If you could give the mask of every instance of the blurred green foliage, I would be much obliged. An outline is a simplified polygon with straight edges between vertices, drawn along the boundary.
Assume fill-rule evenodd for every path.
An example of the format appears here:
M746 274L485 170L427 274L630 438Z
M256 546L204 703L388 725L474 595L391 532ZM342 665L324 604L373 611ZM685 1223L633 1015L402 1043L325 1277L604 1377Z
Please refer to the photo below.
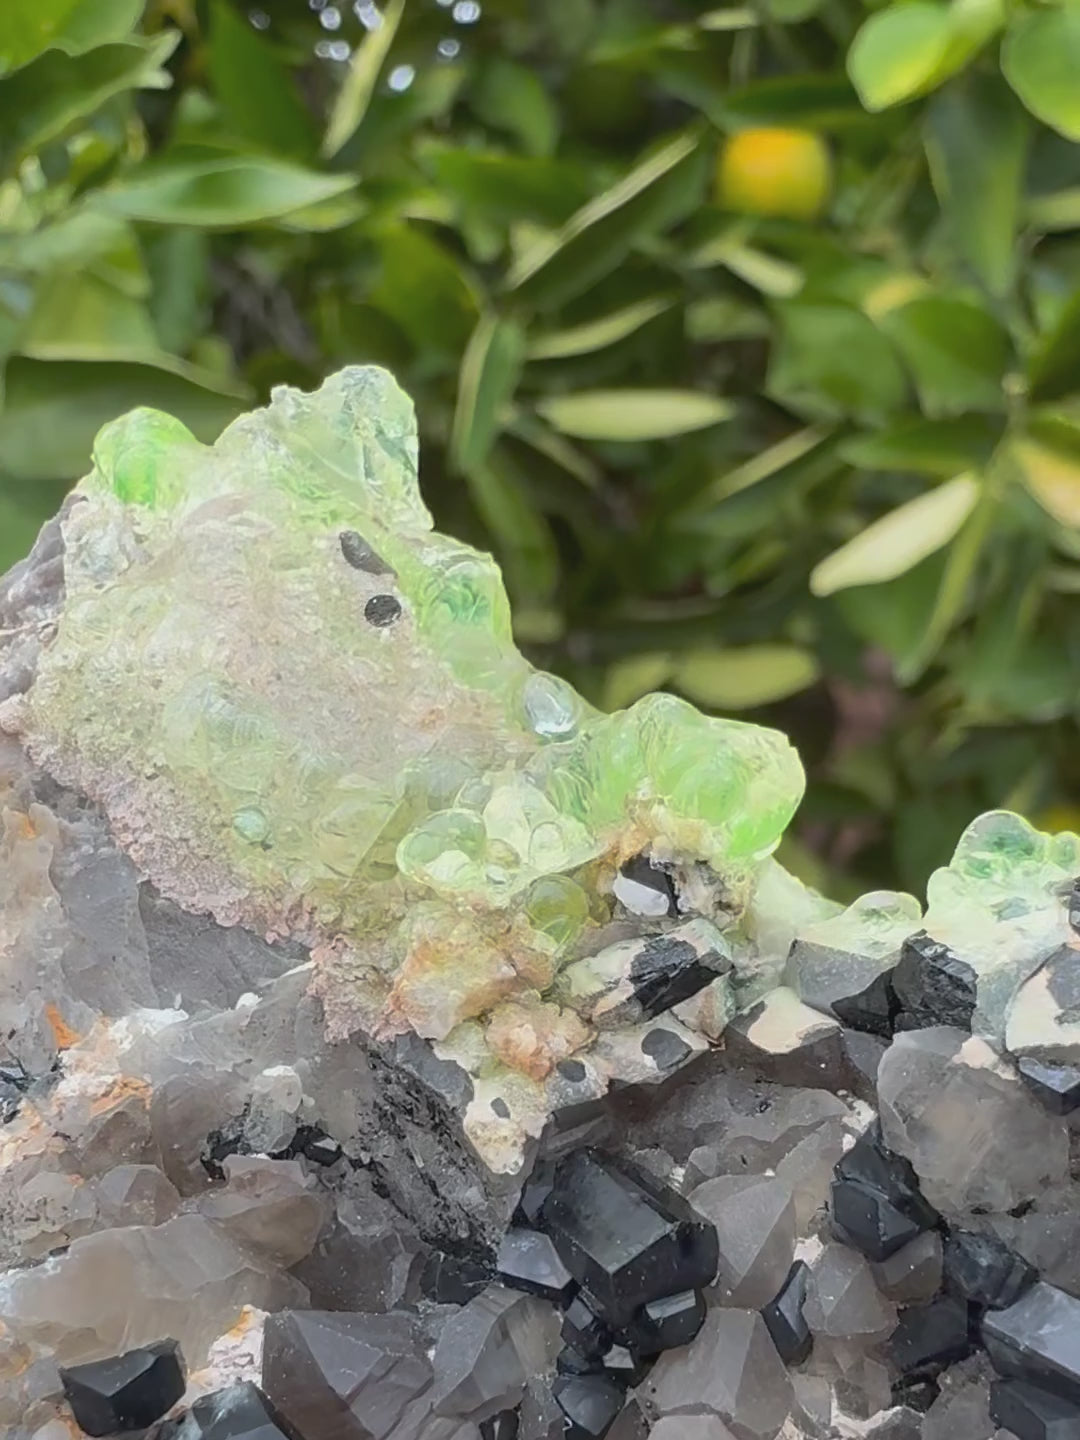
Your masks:
M783 725L805 754L812 786L788 859L839 893L877 883L918 887L976 809L1005 803L1035 815L1077 797L1080 608L1080 5L996 0L759 0L725 6L681 0L359 0L351 7L299 0L5 0L0 26L0 569L17 557L87 463L95 428L134 403L167 407L207 438L277 381L310 384L346 361L388 364L418 401L425 489L442 525L494 550L505 567L521 643L603 705L667 685L703 705ZM733 214L717 200L717 157L728 136L762 127L805 130L828 141L835 178L824 214L811 220Z

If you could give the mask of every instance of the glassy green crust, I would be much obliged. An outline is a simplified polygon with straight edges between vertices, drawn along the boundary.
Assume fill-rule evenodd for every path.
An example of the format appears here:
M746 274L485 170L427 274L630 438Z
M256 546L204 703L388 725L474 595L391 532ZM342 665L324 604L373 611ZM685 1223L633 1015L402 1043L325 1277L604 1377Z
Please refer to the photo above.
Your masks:
M139 410L106 427L65 521L66 608L17 721L34 758L105 806L120 841L159 889L184 905L312 944L330 1025L339 1033L359 1025L385 1035L411 1030L443 1043L465 1022L480 1022L505 1061L532 1078L593 1038L589 1023L547 999L563 961L583 951L582 931L611 917L611 880L618 862L643 851L704 873L714 917L734 922L747 906L757 868L776 846L804 788L800 762L783 735L751 725L706 717L673 695L654 695L613 716L598 714L558 678L535 671L514 648L508 601L493 559L436 532L418 491L416 433L411 403L384 371L353 367L308 395L283 387L267 408L236 420L213 447L201 446L177 420ZM524 1030L552 1053L521 1064ZM529 1012L516 1028L494 1010L514 1002Z

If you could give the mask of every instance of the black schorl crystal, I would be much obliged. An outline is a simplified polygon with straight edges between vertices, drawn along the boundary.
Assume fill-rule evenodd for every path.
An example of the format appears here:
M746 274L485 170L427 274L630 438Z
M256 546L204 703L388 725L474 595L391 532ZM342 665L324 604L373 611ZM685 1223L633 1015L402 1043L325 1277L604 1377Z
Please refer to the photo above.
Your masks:
M304 1124L298 1127L289 1145L283 1151L275 1152L271 1158L294 1159L302 1156L312 1163L327 1166L336 1163L344 1153L341 1145L316 1126Z
M581 1295L577 1295L569 1304L564 1312L561 1334L565 1343L586 1357L600 1356L610 1347L612 1340L610 1328L603 1318L592 1309Z
M75 1419L84 1432L93 1437L145 1428L161 1418L182 1396L186 1386L184 1362L177 1342L170 1338L108 1359L60 1369L59 1373L65 1394Z
M810 1271L806 1263L800 1260L793 1264L777 1296L760 1310L762 1317L781 1359L788 1365L801 1364L809 1356L813 1342L812 1334L803 1316L803 1310Z
M946 1288L963 1299L983 1307L1004 1308L1013 1304L1038 1277L1037 1270L996 1236L953 1227L945 1237L943 1255L943 1281Z
M690 1053L691 1047L675 1032L660 1025L646 1033L641 1042L641 1049L654 1063L660 1071L672 1070L681 1065Z
M656 917L677 915L677 896L671 875L643 854L628 861L621 867L614 888L616 896L631 913Z
M936 1380L927 1378L903 1378L891 1386L891 1396L893 1404L924 1415L939 1397L941 1390ZM911 1432L897 1425L897 1434L907 1435ZM893 1434L892 1430L887 1432L883 1430L874 1429L873 1434Z
M394 623L400 616L402 612L401 604L393 594L378 594L371 597L367 602L364 608L364 616L368 623L378 628L384 628Z
M1074 1111L1080 1104L1080 1067L1047 1063L1028 1056L1021 1056L1016 1059L1017 1070L1024 1081L1041 1102L1054 1114L1063 1115Z
M550 1236L537 1230L515 1227L509 1230L500 1245L496 1264L497 1276L506 1286L541 1296L559 1304L567 1304L578 1287L563 1263Z
M965 1358L974 1351L968 1305L952 1295L941 1295L924 1304L906 1307L900 1310L898 1323L888 1342L888 1356L902 1376L911 1379L932 1379L948 1366Z
M543 1161L536 1165L523 1187L514 1215L514 1223L536 1229L541 1223L541 1215L543 1207L554 1186L555 1172L555 1164L550 1161Z
M994 1423L1010 1432L1020 1440L1080 1440L1080 1406L1050 1391L1019 1380L997 1380L991 1384L989 1404L990 1416Z
M250 1382L244 1382L199 1398L184 1416L167 1422L153 1433L153 1440L300 1440L276 1416L272 1406L256 1385Z
M687 940L666 936L657 936L648 940L635 955L630 965L630 981L634 988L635 996L645 1015L651 1018L690 998L714 980L725 968L724 957L714 950L701 954Z
M712 1283L719 1262L716 1230L679 1196L642 1184L642 1177L631 1177L606 1156L590 1150L578 1150L559 1163L554 1188L542 1207L542 1223L572 1275L597 1303L606 1320L615 1328L626 1326L641 1307L670 1294L696 1289Z
M519 1417L516 1411L508 1410L501 1413L482 1422L479 1427L481 1440L517 1440L520 1427Z
M892 971L877 975L867 988L856 994L834 998L831 1002L832 1012L842 1024L852 1029L888 1039L893 1035L895 1017L899 1009L899 1004L891 982Z
M354 530L342 531L339 537L342 554L348 564L354 568L375 576L390 575L395 574L393 568L385 562L362 536Z
M440 1304L465 1305L492 1282L493 1272L490 1266L479 1260L446 1254L442 1252L433 1252L426 1261L420 1279L420 1289L426 1298Z
M958 958L946 945L934 940L924 931L904 941L899 961L892 974L892 984L901 1012L898 1022L905 1029L946 1026L970 1029L976 1002L976 975L973 967Z
M1069 924L1075 932L1080 933L1080 877L1073 882L1067 903L1067 909Z
M982 1341L995 1367L1002 1375L1022 1379L1054 1391L1080 1405L1080 1300L1045 1282L1040 1281L1028 1288L1014 1304L1004 1309L985 1311L981 1323Z
M921 1195L914 1170L906 1159L893 1153L884 1144L879 1124L874 1122L836 1164L831 1191L831 1209L833 1225L838 1237L875 1261L887 1259L921 1232L935 1227L939 1222L937 1214Z
M250 1146L243 1133L247 1116L244 1114L231 1120L224 1126L208 1133L200 1153L200 1162L211 1179L224 1180L225 1174L222 1161L231 1156L249 1154Z
M577 1376L565 1375L558 1377L553 1384L553 1394L566 1419L565 1440L602 1440L622 1410L625 1400L625 1390L618 1382L602 1374Z
M695 1291L686 1291L653 1301L641 1308L630 1325L628 1333L633 1348L640 1354L649 1356L690 1344L704 1323L707 1310L702 1295Z
M642 1383L651 1369L654 1362L653 1358L640 1356L624 1345L617 1344L610 1347L602 1357L602 1369L614 1379L627 1386L634 1387Z

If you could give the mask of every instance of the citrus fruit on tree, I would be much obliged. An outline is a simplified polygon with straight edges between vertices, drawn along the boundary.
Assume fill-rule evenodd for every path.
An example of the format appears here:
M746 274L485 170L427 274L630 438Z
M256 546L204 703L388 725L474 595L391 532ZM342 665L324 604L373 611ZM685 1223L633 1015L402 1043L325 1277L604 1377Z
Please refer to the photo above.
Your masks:
M716 192L718 200L727 208L754 215L810 220L817 218L823 210L831 188L832 168L828 148L820 137L804 129L761 127L743 130L730 137L723 146L718 162Z

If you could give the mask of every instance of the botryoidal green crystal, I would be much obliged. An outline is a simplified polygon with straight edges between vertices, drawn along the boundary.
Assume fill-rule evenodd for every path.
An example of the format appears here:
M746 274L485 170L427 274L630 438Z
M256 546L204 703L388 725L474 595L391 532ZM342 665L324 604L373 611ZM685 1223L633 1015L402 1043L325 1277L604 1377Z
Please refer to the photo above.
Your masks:
M115 835L150 881L180 905L311 945L331 1034L363 1029L383 1038L411 1030L469 1061L477 1084L497 1071L499 1097L519 1094L518 1116L487 1115L489 1150L512 1149L549 1111L543 1083L560 1056L589 1048L597 1034L589 1019L550 999L561 964L589 950L588 936L611 916L611 884L618 864L643 851L697 873L713 917L729 924L745 912L759 867L774 849L803 792L801 763L783 735L748 724L705 717L674 695L653 695L612 716L596 712L559 678L535 671L514 647L506 590L492 558L436 532L419 491L417 437L411 403L385 371L350 367L309 395L285 387L206 448L172 417L140 409L105 427L64 521L66 599L57 632L13 721L34 759L105 807Z

